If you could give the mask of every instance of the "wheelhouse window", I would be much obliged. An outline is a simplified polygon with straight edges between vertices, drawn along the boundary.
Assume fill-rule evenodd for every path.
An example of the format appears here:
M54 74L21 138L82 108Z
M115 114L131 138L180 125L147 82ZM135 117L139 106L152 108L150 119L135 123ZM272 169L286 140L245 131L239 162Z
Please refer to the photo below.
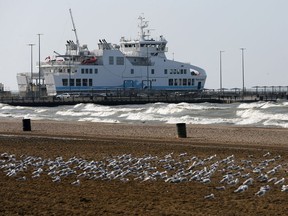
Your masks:
M117 57L116 60L116 64L119 65L124 65L124 57Z
M192 86L196 85L195 84L195 79L192 79Z
M134 69L131 69L131 74L134 74Z
M191 86L191 79L188 79L187 82L188 86Z
M93 73L93 69L91 67L89 70L89 74L92 74Z
M98 68L95 68L94 71L95 74L98 74Z
M155 72L155 70L153 69L151 69L151 74L154 74Z
M173 86L173 79L169 79L168 82L169 86Z
M164 74L167 74L168 73L168 69L164 69Z
M81 74L84 74L85 72L84 68L81 69Z
M87 67L85 70L86 75L87 74L89 73L89 69Z

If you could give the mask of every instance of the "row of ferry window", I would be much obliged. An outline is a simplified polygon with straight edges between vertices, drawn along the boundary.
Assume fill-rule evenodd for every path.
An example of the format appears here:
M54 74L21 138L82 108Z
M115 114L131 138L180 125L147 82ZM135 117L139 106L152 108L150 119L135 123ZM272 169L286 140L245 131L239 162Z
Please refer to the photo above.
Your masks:
M187 69L170 69L169 73L172 74L187 74ZM164 69L164 74L168 74L168 69Z
M65 86L93 86L93 79L70 79L70 84L69 81L68 83L69 79L62 79L62 85Z
M98 68L94 68L94 70L91 68L82 68L81 71L82 74L93 74L94 71L94 74L98 74ZM187 69L170 69L170 74L187 74ZM168 69L164 69L164 74L168 74ZM153 69L151 69L151 74L155 74L155 70ZM132 74L134 74L134 69L131 69L130 72Z
M168 82L169 86L194 86L195 84L195 79L169 79Z
M96 75L98 72L98 68L94 68L94 70L91 68L81 68L81 73L84 74L93 74L93 70Z

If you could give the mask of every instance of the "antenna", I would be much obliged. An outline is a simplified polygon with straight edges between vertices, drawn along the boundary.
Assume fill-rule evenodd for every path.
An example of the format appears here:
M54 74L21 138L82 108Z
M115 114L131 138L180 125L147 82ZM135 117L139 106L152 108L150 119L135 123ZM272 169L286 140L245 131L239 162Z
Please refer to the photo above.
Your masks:
M73 27L72 31L76 32L75 33L77 47L79 50L80 52L80 44L78 38L76 29L72 14L72 12L71 7L69 10L72 22Z
M149 23L148 21L144 21L145 18L143 14L142 13L142 17L141 14L138 19L140 20L140 22L138 26L139 27L141 32L140 33L140 38L141 40L145 40L145 37L150 35L149 34L149 32L147 36L144 30L144 29L148 27L148 23Z

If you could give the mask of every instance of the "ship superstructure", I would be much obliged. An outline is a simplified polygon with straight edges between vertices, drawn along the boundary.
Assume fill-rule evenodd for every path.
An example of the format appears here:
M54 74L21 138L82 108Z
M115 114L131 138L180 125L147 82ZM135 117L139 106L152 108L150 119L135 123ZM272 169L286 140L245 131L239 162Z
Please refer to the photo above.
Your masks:
M41 91L48 95L53 95L64 92L84 92L125 89L134 89L139 90L143 89L160 90L173 90L177 91L184 90L190 91L203 90L206 78L205 70L190 64L167 59L165 54L168 50L167 46L167 41L162 35L157 39L150 38L150 32L148 29L148 23L143 16L139 16L139 35L137 39L133 40L122 37L118 45L109 43L104 39L100 39L98 43L98 48L90 51L86 45L80 45L72 15L71 10L70 11L76 39L76 43L71 40L66 41L66 51L64 55L56 52L54 56L49 56L42 62L40 62L40 77L37 73L18 73L17 78L20 92L26 91L31 88L36 88L40 86ZM38 78L38 75L41 79L33 83L33 79Z

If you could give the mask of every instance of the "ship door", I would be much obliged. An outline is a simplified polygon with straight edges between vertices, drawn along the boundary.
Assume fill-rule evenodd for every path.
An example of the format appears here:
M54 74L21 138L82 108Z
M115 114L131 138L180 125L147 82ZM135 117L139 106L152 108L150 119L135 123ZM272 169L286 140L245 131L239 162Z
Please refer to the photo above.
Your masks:
M134 88L134 81L132 80L124 80L123 85L124 88Z
M198 82L198 84L197 89L200 90L201 88L201 82Z
M152 81L150 80L142 80L142 89L151 89L152 87Z

